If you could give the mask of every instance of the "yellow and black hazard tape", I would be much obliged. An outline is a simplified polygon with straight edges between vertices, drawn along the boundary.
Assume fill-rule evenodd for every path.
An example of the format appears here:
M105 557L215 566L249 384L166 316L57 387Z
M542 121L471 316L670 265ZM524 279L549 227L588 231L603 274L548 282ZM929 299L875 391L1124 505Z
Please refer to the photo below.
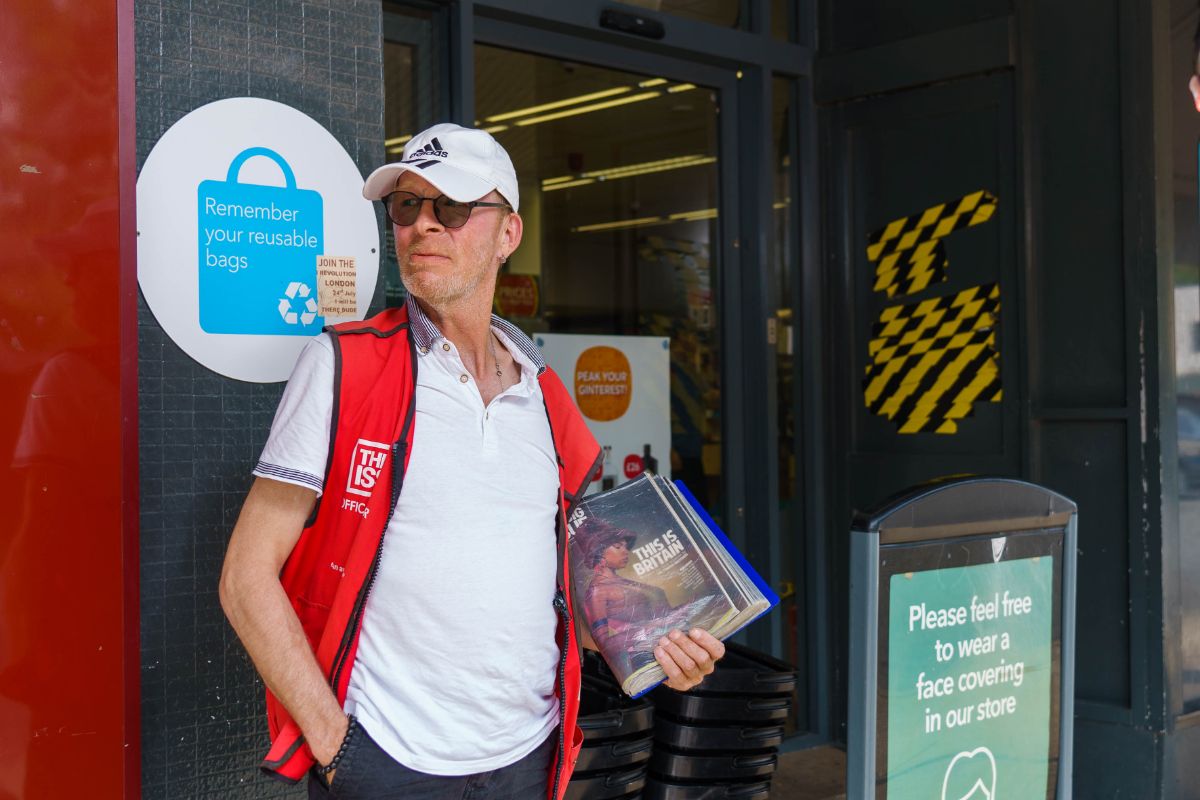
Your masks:
M1002 396L997 345L1000 311L999 285L993 283L974 287L952 295L884 309L874 326L868 348L870 359L863 382L864 400L870 412L894 421L900 434L930 431L943 434L957 433L956 421L972 415L975 402L1001 402Z
M872 290L886 292L888 297L913 294L946 279L948 260L942 240L952 232L988 221L995 213L997 198L986 190L979 190L958 199L933 206L918 214L896 219L868 236L867 258L876 265L876 280Z

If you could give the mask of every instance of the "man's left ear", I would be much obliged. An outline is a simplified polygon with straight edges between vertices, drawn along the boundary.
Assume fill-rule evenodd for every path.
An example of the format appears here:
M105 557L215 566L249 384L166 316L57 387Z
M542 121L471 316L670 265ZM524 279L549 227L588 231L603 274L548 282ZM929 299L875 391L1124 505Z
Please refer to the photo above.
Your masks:
M517 249L522 239L523 231L523 221L518 213L514 211L509 214L506 220L505 231L505 237L507 241L505 260Z

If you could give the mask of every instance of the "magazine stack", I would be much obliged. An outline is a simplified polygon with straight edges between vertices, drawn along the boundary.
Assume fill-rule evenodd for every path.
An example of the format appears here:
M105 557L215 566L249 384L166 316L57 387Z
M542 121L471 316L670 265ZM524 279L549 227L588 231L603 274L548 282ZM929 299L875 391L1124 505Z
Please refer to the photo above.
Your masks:
M595 644L626 694L636 698L666 679L653 653L659 639L673 630L705 629L718 639L727 638L778 603L778 599L683 486L647 472L615 489L585 498L574 508L568 525L571 566L577 607Z

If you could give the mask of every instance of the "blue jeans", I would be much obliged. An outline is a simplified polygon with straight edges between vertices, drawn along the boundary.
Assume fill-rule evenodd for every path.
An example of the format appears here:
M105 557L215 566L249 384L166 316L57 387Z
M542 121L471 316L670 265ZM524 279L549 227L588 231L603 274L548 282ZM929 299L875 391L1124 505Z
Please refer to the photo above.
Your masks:
M545 800L551 763L558 739L557 728L527 756L510 765L496 770L465 776L436 776L415 771L397 762L382 749L359 723L330 787L318 774L310 775L308 786L309 800Z

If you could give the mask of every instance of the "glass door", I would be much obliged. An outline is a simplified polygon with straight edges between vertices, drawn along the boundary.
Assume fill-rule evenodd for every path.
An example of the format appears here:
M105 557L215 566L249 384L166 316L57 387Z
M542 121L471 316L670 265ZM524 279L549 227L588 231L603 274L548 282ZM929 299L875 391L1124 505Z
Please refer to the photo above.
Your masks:
M722 83L734 77L673 72L649 61L635 70L599 65L630 62L621 57L588 60L576 51L569 59L524 32L500 44L480 43L475 46L475 125L488 129L511 154L519 178L524 240L502 272L497 300L500 312L545 342L557 334L586 334L619 348L662 346L668 353L658 361L669 396L663 401L662 432L608 448L597 490L617 484L646 467L684 481L725 527L731 522L728 459L723 423L729 411L722 389L726 364L722 328L726 230L722 185L729 180L719 154L728 147L721 130ZM556 365L565 382L572 384L572 365Z

